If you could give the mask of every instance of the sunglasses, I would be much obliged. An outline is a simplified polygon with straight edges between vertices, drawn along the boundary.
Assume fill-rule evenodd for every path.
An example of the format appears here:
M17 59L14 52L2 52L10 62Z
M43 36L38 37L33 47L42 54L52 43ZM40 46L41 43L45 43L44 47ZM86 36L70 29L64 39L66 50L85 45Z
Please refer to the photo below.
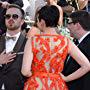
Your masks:
M12 14L7 14L3 17L5 17L5 19L10 19L12 17L14 19L18 19L19 15L15 14L11 15Z
M76 22L73 22L71 18L67 18L67 24L71 24Z
M75 22L69 22L66 24L71 24Z

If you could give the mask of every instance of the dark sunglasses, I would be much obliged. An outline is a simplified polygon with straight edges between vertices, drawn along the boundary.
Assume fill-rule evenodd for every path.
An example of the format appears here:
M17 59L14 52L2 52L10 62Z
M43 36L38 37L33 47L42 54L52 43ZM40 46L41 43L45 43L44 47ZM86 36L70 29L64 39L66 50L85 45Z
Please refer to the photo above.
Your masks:
M18 19L19 16L16 14L10 15L12 14L6 14L5 17L5 19L10 19L12 17L14 19Z
M71 24L75 22L69 22L66 24Z

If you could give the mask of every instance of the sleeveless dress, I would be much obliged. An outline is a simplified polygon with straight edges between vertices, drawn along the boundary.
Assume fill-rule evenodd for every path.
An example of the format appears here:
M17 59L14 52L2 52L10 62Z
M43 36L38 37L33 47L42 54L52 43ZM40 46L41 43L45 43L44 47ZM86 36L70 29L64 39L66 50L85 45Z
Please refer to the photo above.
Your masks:
M68 40L65 36L57 35L37 35L32 38L32 43L34 56L32 64L32 76L28 79L26 83L25 82L24 90L68 90L68 89L64 81L60 75L61 71L62 72L64 64L65 59L67 55L68 49Z

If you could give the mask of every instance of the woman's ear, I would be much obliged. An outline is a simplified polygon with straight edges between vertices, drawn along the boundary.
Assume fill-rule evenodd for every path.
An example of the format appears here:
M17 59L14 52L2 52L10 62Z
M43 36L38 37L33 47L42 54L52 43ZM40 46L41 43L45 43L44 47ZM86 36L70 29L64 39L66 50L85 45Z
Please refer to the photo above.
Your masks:
M41 26L44 27L46 26L46 24L44 20L42 18L41 20L40 23L41 21Z

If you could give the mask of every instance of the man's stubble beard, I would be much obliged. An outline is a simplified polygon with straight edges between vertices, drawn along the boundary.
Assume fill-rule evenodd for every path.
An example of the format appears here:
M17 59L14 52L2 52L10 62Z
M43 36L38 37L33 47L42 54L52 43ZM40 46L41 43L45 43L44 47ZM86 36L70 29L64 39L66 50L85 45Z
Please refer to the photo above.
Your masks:
M13 27L7 26L7 29L11 31L15 31L15 30L19 29L20 26L15 26Z

